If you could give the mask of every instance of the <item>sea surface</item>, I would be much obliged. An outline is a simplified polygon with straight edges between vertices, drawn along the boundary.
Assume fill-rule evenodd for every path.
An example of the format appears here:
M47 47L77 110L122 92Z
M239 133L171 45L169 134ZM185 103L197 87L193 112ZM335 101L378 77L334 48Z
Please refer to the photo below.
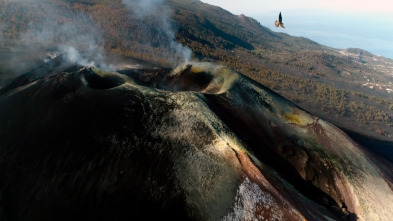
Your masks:
M284 29L275 27L274 22L278 17L279 11L265 13L258 15L247 15L259 21L261 25L267 27L276 32L283 32L293 36L300 36L308 38L319 43L330 47L339 49L354 48L360 48L368 51L374 54L393 59L393 16L382 16L374 14L359 14L331 13L326 11L294 10L292 11L282 11L283 22L286 28Z

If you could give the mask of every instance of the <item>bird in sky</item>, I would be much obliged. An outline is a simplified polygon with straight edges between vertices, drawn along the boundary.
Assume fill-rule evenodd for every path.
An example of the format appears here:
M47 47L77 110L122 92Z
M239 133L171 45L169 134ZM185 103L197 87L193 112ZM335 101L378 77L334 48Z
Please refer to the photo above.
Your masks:
M282 20L281 11L279 14L279 20L278 21L276 20L274 24L275 24L276 27L280 27L279 26L283 28L285 28L282 22Z

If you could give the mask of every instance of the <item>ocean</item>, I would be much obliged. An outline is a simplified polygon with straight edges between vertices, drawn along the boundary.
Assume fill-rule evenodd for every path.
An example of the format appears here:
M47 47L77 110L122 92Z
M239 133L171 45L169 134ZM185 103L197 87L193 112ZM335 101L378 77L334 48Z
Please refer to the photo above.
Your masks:
M300 36L308 38L319 43L330 47L339 49L354 48L361 48L374 54L393 59L393 17L374 15L355 14L331 13L323 11L299 11L294 11L282 12L283 22L286 28L284 29L275 27L274 22L278 17L278 12L271 12L260 15L251 16L260 22L263 26L267 27L276 32L283 32L293 36Z

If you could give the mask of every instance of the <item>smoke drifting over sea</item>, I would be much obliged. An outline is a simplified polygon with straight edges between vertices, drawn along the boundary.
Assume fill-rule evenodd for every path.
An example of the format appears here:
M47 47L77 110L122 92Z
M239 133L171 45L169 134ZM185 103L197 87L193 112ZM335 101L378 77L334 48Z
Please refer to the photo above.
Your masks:
M171 18L172 12L169 7L165 5L163 0L123 0L123 4L129 8L133 15L138 19L143 21L149 19L151 25L149 28L156 32L156 36L154 37L160 38L165 37L166 41L165 45L159 45L168 49L168 59L172 60L172 63L176 63L176 61L185 62L189 61L192 53L190 49L186 47L175 41L175 30L174 23Z

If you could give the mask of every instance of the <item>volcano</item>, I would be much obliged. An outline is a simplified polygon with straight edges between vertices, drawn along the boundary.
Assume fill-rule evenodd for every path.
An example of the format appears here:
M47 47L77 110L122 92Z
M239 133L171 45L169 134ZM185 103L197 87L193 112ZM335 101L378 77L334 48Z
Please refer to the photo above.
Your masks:
M85 67L65 62L59 57L18 78L0 91L0 157L1 202L0 217L4 220L70 220L74 219L117 220L154 220L158 219L185 220L388 220L393 216L393 167L391 163L366 150L333 125L307 112L265 87L226 67L209 63L184 63L175 68L140 67L107 71L92 67Z

